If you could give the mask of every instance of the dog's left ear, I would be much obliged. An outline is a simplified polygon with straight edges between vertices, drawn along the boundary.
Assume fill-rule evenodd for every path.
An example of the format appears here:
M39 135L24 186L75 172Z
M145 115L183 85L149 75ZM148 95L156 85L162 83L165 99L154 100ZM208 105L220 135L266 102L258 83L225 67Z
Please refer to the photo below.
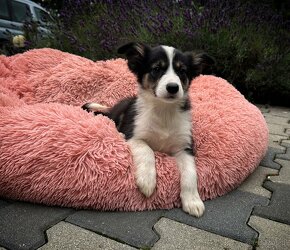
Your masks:
M192 77L198 76L198 75L203 73L207 73L211 71L210 69L212 68L215 63L215 60L205 52L188 52L186 53L189 58L192 69Z
M141 70L143 62L146 52L148 51L149 47L142 43L138 43L132 42L122 46L118 49L118 53L121 54L125 54L128 60L128 65L130 70L137 75L140 73L140 68Z

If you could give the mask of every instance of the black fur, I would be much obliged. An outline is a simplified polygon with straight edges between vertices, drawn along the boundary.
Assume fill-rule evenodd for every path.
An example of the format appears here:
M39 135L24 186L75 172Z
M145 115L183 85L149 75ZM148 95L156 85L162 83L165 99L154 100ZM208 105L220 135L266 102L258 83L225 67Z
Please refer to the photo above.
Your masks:
M106 112L95 111L93 115L97 115L101 114L113 120L119 132L123 133L125 136L126 140L130 139L133 135L134 117L135 119L136 114L136 110L135 105L137 97L130 97L132 98L127 98L122 100ZM89 112L90 112L89 103L86 104L82 106L82 110L83 109Z
M128 61L128 67L137 77L138 82L143 89L148 89L154 92L159 79L160 79L167 70L169 66L169 60L164 49L160 46L151 48L144 44L140 43L129 43L119 48L117 53L125 54ZM191 80L203 72L206 68L214 63L213 59L203 52L200 53L188 52L183 53L175 48L173 60L173 69L180 78L184 91L188 90ZM126 139L129 139L133 136L134 120L137 113L136 106L136 97L128 98L121 101L107 112L109 113L94 112L97 114L102 114L108 117L114 121L119 131L125 134ZM191 107L188 96L186 96L180 107L181 111L188 111ZM193 149L191 145L184 151L193 154ZM82 108L89 111L89 110L85 104ZM147 76L147 82L144 81L144 76Z
M158 79L164 74L167 69L169 64L168 59L161 45L151 48L144 44L140 43L130 43L123 46L118 49L118 53L125 54L128 60L128 66L131 71L137 76L138 82L142 85L142 79L145 74L149 74L149 75L153 81ZM187 52L183 53L175 48L175 55L173 61L174 70L178 75L183 83L188 80L189 83L195 77L202 73L216 62L210 56L203 52ZM158 71L155 71L156 67L151 66L160 63Z
M185 100L185 101L181 107L181 111L187 111L191 109L191 104L188 96Z
M89 112L90 112L90 109L88 107L89 103L87 103L83 105L82 106L81 108L86 111Z
M130 139L133 135L134 117L135 119L136 114L136 110L135 105L137 97L130 97L132 98L128 98L121 101L116 105L112 108L107 116L112 119L115 123L119 131L125 135L126 140Z
M191 143L192 144L188 145L188 147L183 150L190 155L195 156L196 154L196 152L193 138L191 136Z
M193 148L192 147L188 147L184 149L185 152L190 155L193 156L195 155L193 151Z

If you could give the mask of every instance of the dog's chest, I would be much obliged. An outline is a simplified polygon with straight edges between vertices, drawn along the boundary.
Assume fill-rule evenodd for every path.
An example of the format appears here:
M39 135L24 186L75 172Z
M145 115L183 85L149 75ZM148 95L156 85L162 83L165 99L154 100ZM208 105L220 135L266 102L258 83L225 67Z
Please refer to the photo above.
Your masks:
M166 112L157 114L151 111L147 111L137 116L135 123L134 136L147 142L147 143L153 150L170 154L173 154L178 152L189 146L191 143L191 124L188 112Z

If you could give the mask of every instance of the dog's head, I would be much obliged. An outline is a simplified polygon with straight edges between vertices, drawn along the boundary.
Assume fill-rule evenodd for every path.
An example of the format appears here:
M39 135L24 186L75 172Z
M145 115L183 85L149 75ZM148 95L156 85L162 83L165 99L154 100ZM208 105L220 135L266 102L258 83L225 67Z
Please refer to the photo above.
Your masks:
M136 75L142 90L143 90L164 101L169 102L177 101L186 97L186 94L192 79L202 73L207 66L214 64L214 60L205 53L186 52L184 53L172 47L164 46L159 46L151 48L145 44L139 43L129 43L119 48L118 53L127 55L129 69Z

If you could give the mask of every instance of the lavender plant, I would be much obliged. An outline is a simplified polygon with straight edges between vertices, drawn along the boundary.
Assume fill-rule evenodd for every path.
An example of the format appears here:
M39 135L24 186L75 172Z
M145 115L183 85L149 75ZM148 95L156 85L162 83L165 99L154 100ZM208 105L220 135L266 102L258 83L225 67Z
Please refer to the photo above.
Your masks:
M95 60L105 59L116 57L116 47L128 41L141 41L152 45L159 44L165 44L174 46L184 50L202 49L214 56L217 62L215 74L224 78L231 82L249 99L258 102L272 102L290 106L290 48L289 21L283 19L281 14L275 12L266 5L256 5L249 1L219 0L199 0L191 1L181 0L177 1L155 0L138 1L134 0L64 0L64 6L60 13L58 28L53 31L53 37L48 44L52 47L83 56Z

